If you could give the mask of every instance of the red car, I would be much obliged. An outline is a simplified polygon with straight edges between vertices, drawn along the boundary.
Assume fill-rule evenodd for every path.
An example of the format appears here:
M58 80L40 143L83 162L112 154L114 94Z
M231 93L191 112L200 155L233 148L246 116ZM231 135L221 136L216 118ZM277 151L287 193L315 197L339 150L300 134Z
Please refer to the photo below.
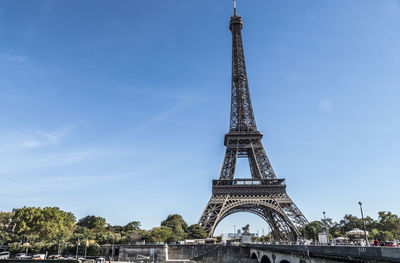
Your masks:
M385 242L385 246L396 247L397 247L396 243L395 242L387 241Z

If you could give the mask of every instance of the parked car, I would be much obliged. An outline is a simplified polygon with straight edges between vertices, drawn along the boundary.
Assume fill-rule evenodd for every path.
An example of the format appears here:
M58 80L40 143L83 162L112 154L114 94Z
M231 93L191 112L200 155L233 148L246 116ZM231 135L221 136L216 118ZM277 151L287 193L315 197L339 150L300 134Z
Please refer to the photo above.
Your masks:
M6 251L2 252L0 252L0 259L9 259L10 252Z
M18 259L30 259L33 257L26 255L26 253L17 253L15 258Z
M386 241L385 244L385 246L396 247L397 247L396 243L391 241Z
M60 255L49 255L47 259L54 260L60 259Z
M41 260L45 259L45 256L47 255L43 254L36 254L32 256L32 259L35 260Z

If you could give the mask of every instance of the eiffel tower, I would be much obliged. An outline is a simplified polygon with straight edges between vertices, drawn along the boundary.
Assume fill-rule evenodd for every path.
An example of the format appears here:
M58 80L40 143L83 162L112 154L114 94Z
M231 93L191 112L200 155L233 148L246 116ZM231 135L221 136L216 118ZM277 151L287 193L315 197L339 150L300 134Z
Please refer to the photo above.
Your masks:
M242 18L236 14L236 0L234 0L234 13L230 21L230 29L232 33L232 80L230 128L224 139L226 151L219 179L212 182L212 195L198 223L207 231L209 237L212 237L218 223L227 216L237 212L249 212L257 215L264 219L269 225L275 240L294 240L301 235L301 230L308 221L287 194L284 180L277 177L269 161L261 141L263 134L257 130L250 97L245 62L241 32L243 25ZM235 170L237 158L248 158L252 179L241 179L235 178Z

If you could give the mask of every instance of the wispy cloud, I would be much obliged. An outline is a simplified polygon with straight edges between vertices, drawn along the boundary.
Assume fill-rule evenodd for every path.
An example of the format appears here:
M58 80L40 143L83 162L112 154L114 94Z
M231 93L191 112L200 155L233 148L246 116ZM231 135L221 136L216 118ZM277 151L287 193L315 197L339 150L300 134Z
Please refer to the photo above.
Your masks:
M18 150L26 148L35 148L47 146L55 146L59 144L65 136L66 137L73 129L74 125L68 125L52 130L41 130L43 129L28 130L20 129L22 128L9 127L8 131L4 132L0 140L0 151L9 150Z
M38 152L20 151L4 151L0 152L0 174L6 175L9 174L15 174L27 172L33 172L33 170L37 170L80 163L104 157L111 154L111 153L105 150L92 148L93 149L87 149L84 148L80 149L71 149L73 150L58 149L54 151L42 151ZM35 142L31 142L30 146L35 144Z
M64 126L54 130L42 130L28 131L14 128L0 134L0 174L10 174L21 173L35 169L44 169L52 167L84 162L90 160L103 157L111 153L107 150L96 147L85 146L65 145L64 140L73 130L73 125L69 126Z
M12 51L7 51L9 52L0 53L0 60L2 60L10 62L23 63L28 61L28 59L27 57L16 53Z

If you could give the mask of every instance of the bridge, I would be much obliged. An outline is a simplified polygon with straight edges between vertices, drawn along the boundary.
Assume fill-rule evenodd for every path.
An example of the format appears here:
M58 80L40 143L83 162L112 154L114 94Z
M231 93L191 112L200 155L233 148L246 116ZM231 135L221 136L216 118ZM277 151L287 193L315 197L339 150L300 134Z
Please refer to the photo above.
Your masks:
M102 246L104 256L108 256L115 255L118 261L135 261L138 254L148 256L159 262L176 262L189 261L201 263L305 263L331 263L336 262L367 263L383 263L396 262L400 263L400 248L384 247L337 246L314 246L292 245L243 244L239 246L221 245L223 244L211 245L163 245L114 245L114 253L111 246Z
M395 262L400 262L400 248L386 247L371 247L349 246L314 246L292 245L272 245L250 244L245 246L249 248L250 258L255 259L261 263L314 263L345 262Z

